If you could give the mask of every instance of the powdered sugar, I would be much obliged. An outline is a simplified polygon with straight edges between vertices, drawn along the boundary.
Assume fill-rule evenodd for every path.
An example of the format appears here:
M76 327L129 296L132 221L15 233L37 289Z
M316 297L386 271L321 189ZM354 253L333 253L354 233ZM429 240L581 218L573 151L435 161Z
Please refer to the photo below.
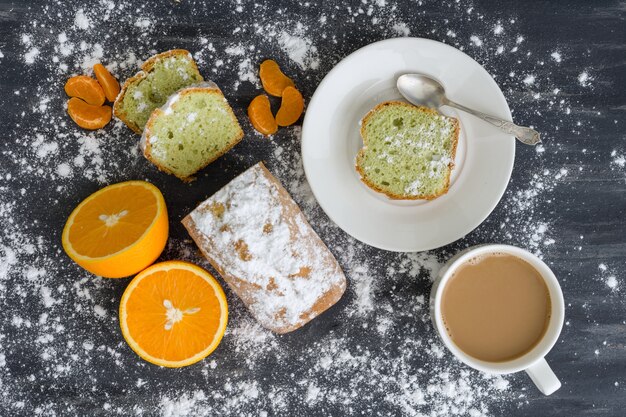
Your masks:
M293 24L287 24L281 21L261 19L262 21L245 30L259 36L257 45L251 45L247 39L233 42L227 45L221 50L213 43L204 38L200 40L201 50L194 54L194 58L201 63L207 62L214 67L210 71L216 74L227 73L231 70L237 72L238 78L231 87L237 91L242 84L249 82L256 88L260 87L258 76L258 67L262 60L269 58L276 59L288 75L294 77L290 68L295 66L299 71L314 70L319 69L321 63L317 47L309 35L310 27L304 23L299 21ZM274 49L277 56L266 56L258 45ZM244 31L239 27L233 32L237 34ZM285 59L280 58L284 53Z
M472 35L470 38L470 40L474 46L480 47L483 45L483 41L477 36L476 35Z
M258 85L258 79L256 73L256 68L252 61L253 60L249 58L245 58L238 66L238 71L239 81L243 82L247 81L255 85Z
M39 49L35 47L34 47L24 54L24 60L26 64L33 64L40 53Z
M408 185L404 190L407 195L418 195L420 191L421 183L420 179L416 179Z
M298 34L303 32L302 26L299 24L294 35L291 34L286 31L281 32L278 37L278 42L280 46L288 55L291 60L298 64L299 67L304 70L309 69L317 69L319 66L319 60L317 56L317 48L312 44L311 40Z
M577 271L576 253L606 263L604 271L592 264L588 278L598 296L580 299L593 306L623 298L624 276L619 259L604 259L606 253L587 250L574 229L586 225L563 222L562 209L571 210L575 184L590 178L623 182L625 150L616 142L614 152L595 153L595 114L579 96L593 90L577 82L584 71L599 93L608 70L579 67L588 56L564 45L538 44L534 33L520 33L522 27L506 10L495 17L478 6L456 1L410 3L410 13L396 2L371 0L350 4L302 3L295 8L248 2L165 2L152 14L152 5L116 0L104 0L88 4L51 1L43 8L24 9L26 24L14 35L17 48L0 39L2 66L14 62L24 79L18 88L2 82L10 111L5 112L7 130L0 144L0 294L6 319L0 323L0 409L7 415L182 415L205 416L377 415L480 415L527 414L526 404L540 397L526 377L489 377L458 363L439 342L430 323L427 300L430 283L441 263L459 250L474 243L504 242L528 248L552 262L567 295L587 285ZM170 47L187 47L197 58L201 74L218 82L248 134L245 110L250 98L259 93L258 65L264 58L275 58L308 99L323 76L344 56L369 42L399 35L395 24L405 24L411 35L441 40L469 53L495 77L520 123L537 123L545 142L534 150L519 147L513 178L502 201L483 225L459 242L441 250L419 254L395 254L374 250L346 235L332 223L317 204L305 178L300 157L299 127L284 128L269 141L249 133L239 146L202 172L196 184L182 185L157 171L137 153L137 137L118 121L95 133L79 130L65 114L62 84L73 74L91 73L90 63L99 58L121 81L135 73L141 60ZM224 285L229 304L229 326L221 345L208 359L181 371L155 368L139 359L123 341L117 323L117 304L127 280L105 280L86 273L67 259L59 244L60 229L72 208L83 198L103 185L128 179L148 178L164 191L172 222L170 241L162 259L186 259L212 270L177 221L198 203L259 159L281 180L340 263L349 281L347 292L336 306L297 332L279 337L258 325L235 294ZM604 327L569 298L567 332ZM283 31L305 45L298 54L278 42ZM181 15L203 24L192 31L181 31ZM215 20L217 8L235 17ZM562 377L571 373L564 362L556 372ZM609 387L619 395L625 384L621 381ZM532 85L522 83L530 73L537 77ZM558 81L558 72L569 78L567 86ZM611 357L601 347L598 361ZM478 37L483 44L478 48L470 37ZM441 6L448 21L441 21Z
M606 287L610 292L615 293L621 292L622 286L621 280L616 276L616 272L614 268L609 268L606 264L602 263L598 265L599 275L598 279L602 281Z
M526 76L523 81L525 85L530 85L534 84L535 80L535 76L531 74Z
M337 291L341 294L345 288L345 279L332 257L316 239L301 213L294 211L294 207L289 206L277 185L272 182L260 165L254 165L193 211L190 216L193 222L190 226L200 233L197 243L229 278L229 282L245 301L252 313L265 327L278 330L296 328L316 316L313 306L330 291ZM254 290L246 288L253 285Z
M170 398L167 396L162 397L160 403L162 417L185 417L194 415L194 411L197 406L196 404L200 401L206 400L206 396L203 392L198 390L193 392L191 395L184 394L177 398Z
M611 162L612 166L616 167L617 168L622 168L626 167L626 157L624 153L618 153L618 151L617 150L613 150L610 155L613 158Z
M410 35L410 30L407 24L402 22L397 22L399 23L395 23L392 27L392 29L397 35L406 37Z
M91 22L89 18L85 15L85 13L84 9L80 8L81 9L78 9L75 15L74 22L74 26L78 28L78 29L85 30L89 29L91 26Z
M63 178L68 177L72 174L72 169L68 163L62 163L57 166L57 170L56 170L58 175Z
M619 289L619 285L616 277L612 275L608 277L607 277L605 281L607 287L613 291L615 291Z
M559 63L562 61L562 57L560 52L556 51L550 54L551 58L558 63Z
M587 71L582 71L578 76L578 81L581 86L586 87L590 86L590 85L592 78Z

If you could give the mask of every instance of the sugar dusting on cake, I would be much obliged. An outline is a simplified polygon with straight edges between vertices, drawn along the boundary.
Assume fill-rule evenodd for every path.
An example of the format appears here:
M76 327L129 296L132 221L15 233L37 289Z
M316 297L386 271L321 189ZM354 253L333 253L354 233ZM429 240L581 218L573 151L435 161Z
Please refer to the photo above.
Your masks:
M249 307L254 316L266 327L276 329L298 326L307 321L305 317L312 317L313 307L323 296L335 287L345 289L345 278L326 249L319 244L301 213L294 213L292 218L285 217L290 209L282 206L279 188L265 174L261 165L257 164L243 173L203 203L191 213L191 218L200 235L199 245L203 245L212 259L234 278L256 287L248 296L252 299Z
M16 66L24 83L4 95L14 110L0 146L0 292L5 320L0 321L0 408L7 415L86 415L91 414L185 416L192 415L273 416L293 413L348 416L384 414L412 416L501 415L538 398L525 376L496 377L476 372L460 364L443 348L430 324L427 301L429 284L445 259L470 244L498 241L521 246L541 255L550 265L556 247L585 254L587 240L561 232L563 225L552 221L557 196L600 166L609 166L612 181L625 181L624 147L609 154L595 154L593 149L572 152L572 144L586 135L600 115L583 112L580 95L603 88L602 72L575 63L578 53L553 44L549 49L531 49L514 16L499 14L497 18L459 1L418 2L408 17L390 1L366 0L355 6L301 3L302 11L237 1L215 4L236 18L221 20L220 37L206 29L185 38L163 40L162 31L178 26L177 10L210 20L205 2L171 2L171 13L152 13L151 5L105 0L96 3L76 2L71 9L62 1L49 2L44 10L24 10L31 17L13 39L0 41L0 67ZM284 129L273 140L261 142L252 133L227 157L250 166L262 158L293 196L312 225L338 259L349 281L348 290L338 305L296 333L279 337L259 326L236 296L226 287L230 310L229 325L223 342L211 356L195 366L178 371L153 367L140 360L123 342L117 326L118 299L126 281L96 278L72 264L60 249L58 233L71 208L91 192L109 183L155 175L138 151L136 136L117 120L102 131L86 132L75 127L65 113L62 84L69 75L91 72L91 65L99 59L121 80L137 72L140 63L156 52L182 46L193 52L203 75L216 81L229 99L237 94L250 97L260 92L256 68L262 58L275 57L308 97L327 72L344 56L372 41L407 34L440 40L467 52L488 69L508 97L518 123L538 123L547 115L561 122L541 127L545 142L534 150L518 150L524 169L517 169L501 203L487 221L463 240L441 250L417 254L390 254L365 246L336 228L317 204L301 168L299 127ZM619 259L602 260L597 252L586 251L606 268L592 265L588 287L603 299L623 296L625 271ZM211 270L187 235L173 231L163 259L186 259ZM561 71L579 90L564 87L550 75ZM565 328L594 321L577 313L568 320ZM174 216L182 217L207 194L185 207L172 206ZM233 107L243 122L247 103L243 97ZM444 27L433 9L444 5L448 21ZM598 361L613 344L598 342ZM587 313L589 308L576 304L569 307ZM616 381L614 389L623 391L625 383ZM14 386L31 386L31 391L16 390ZM565 279L565 289L576 281ZM523 82L531 74L533 83Z

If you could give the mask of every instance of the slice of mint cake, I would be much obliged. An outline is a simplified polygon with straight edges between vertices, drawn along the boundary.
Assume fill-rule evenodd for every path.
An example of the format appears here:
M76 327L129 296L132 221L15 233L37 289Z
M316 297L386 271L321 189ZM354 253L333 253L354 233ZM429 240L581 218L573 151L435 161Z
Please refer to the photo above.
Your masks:
M378 105L362 119L360 132L364 143L356 158L356 168L365 184L374 190L383 193L392 199L433 199L447 192L453 167L460 127L457 119L442 115L431 109L398 101L388 101Z
M243 138L243 132L234 113L219 88L213 83L208 82L185 88L172 95L162 107L155 110L146 124L141 141L144 156L163 171L172 174L185 181L191 181L195 173L228 151Z
M158 54L148 59L142 66L142 70L125 82L119 95L114 105L114 114L136 133L141 134L147 121L154 110L164 105L167 100L172 94L180 89L203 81L203 77L199 72L195 62L188 51L180 49L175 49Z

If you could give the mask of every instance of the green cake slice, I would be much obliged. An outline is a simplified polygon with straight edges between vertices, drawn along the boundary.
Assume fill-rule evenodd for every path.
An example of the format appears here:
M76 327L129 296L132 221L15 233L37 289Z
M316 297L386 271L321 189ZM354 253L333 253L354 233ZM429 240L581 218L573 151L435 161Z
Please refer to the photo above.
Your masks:
M147 121L154 110L162 106L173 93L185 87L202 82L203 78L199 72L195 62L188 50L176 49L161 53L150 58L143 64L140 72L126 81L114 105L114 114L136 133L141 134Z
M212 81L185 88L172 95L162 107L155 110L146 124L142 138L141 144L145 157L157 166L160 170L172 174L185 181L193 181L193 175L233 147L243 138L243 132L234 113L219 88Z
M374 190L383 193L392 199L433 199L447 192L453 167L459 132L459 124L457 119L442 115L431 109L397 101L390 101L379 104L361 120L361 135L365 144L356 156L356 168L365 184Z

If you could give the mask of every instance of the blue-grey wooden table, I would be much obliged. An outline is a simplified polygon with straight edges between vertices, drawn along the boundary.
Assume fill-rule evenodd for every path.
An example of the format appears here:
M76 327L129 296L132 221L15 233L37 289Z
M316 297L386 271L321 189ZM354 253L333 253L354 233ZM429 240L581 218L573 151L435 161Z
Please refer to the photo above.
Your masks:
M251 416L455 415L618 416L626 414L626 125L626 4L622 1L394 1L390 0L241 2L234 1L0 1L0 416L218 415ZM328 219L310 194L299 157L299 129L283 129L269 141L253 133L246 117L246 106L261 91L248 71L265 58L275 58L294 79L308 101L327 72L347 54L373 41L406 35L440 40L458 47L484 65L502 89L518 123L536 127L546 138L541 149L517 145L515 165L509 188L494 212L476 231L446 247L424 254L397 254L370 248L348 237ZM61 228L74 205L105 184L132 179L147 179L163 190L170 212L171 240L161 259L183 258L211 268L198 254L179 221L194 206L260 159L281 179L345 269L351 286L340 303L301 330L279 337L259 328L233 293L227 291L231 313L228 332L218 350L199 364L180 370L158 368L141 361L124 342L117 323L117 306L128 279L108 280L92 276L69 261L60 247ZM467 369L443 350L428 320L429 279L442 262L466 246L488 242L508 243L539 252L560 279L566 302L566 321L561 338L547 358L564 386L549 398L540 394L524 374L495 379ZM159 172L137 153L137 137L118 122L92 134L79 130L65 114L63 82L95 59L110 65L121 79L133 75L139 62L155 52L177 47L186 48L197 56L202 74L220 84L247 134L241 144L204 170L190 186ZM301 57L286 41L302 42Z

